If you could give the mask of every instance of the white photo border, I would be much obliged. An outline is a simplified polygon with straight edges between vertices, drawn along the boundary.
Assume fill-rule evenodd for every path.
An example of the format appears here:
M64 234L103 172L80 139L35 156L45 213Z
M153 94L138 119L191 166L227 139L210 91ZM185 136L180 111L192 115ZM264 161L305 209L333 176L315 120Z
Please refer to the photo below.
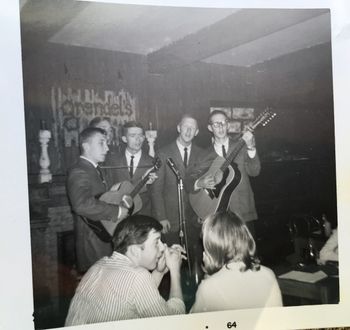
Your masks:
M119 1L104 0L104 2L182 6L256 8L331 8L332 36L333 77L336 143L337 197L339 226L340 290L340 303L336 305L325 305L273 308L220 312L125 321L118 321L117 329L229 329L229 322L236 322L238 329L262 329L309 328L343 326L350 325L350 275L348 251L349 245L350 223L347 218L350 213L350 173L349 169L350 159L350 149L346 143L349 139L348 123L350 107L349 89L350 83L350 2L345 0L321 1L310 0L290 1L226 1L222 0L212 1L174 1ZM1 91L0 106L1 110L0 131L2 157L0 162L2 219L3 227L1 231L0 244L1 275L0 279L0 329L34 329L33 316L33 305L29 216L26 158L22 73L19 13L20 6L25 0L18 2L11 0L4 0L2 6L0 16L2 49L1 54L1 70L0 81ZM79 327L73 327L70 329L116 329L116 322Z

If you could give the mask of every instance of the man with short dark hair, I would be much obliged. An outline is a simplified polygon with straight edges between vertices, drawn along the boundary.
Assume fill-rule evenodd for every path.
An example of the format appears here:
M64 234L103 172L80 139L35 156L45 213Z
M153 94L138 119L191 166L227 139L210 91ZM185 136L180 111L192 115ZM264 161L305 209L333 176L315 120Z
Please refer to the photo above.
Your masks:
M186 313L182 293L180 279L180 271L183 249L179 246L168 247L160 241L162 226L158 221L151 217L140 215L134 215L124 220L117 225L114 241L114 251L111 257L105 257L94 264L81 280L71 303L65 325L78 325L128 319L169 315ZM158 287L164 275L169 269L171 281L169 300L165 301L159 294Z
M124 206L108 204L98 199L107 189L106 184L98 165L101 162L103 162L108 151L107 140L105 131L99 128L93 127L88 127L81 132L79 142L81 150L81 154L77 163L73 165L68 174L67 185L67 189L68 195L74 215L74 222L76 251L77 271L84 274L92 264L102 257L112 253L112 246L110 241L103 241L99 236L99 228L100 220L107 220L116 222L120 221L126 217L128 213L128 209Z
M125 144L125 150L116 154L110 162L113 168L112 171L113 183L126 181L130 182L134 187L139 183L146 171L150 169L154 164L154 159L150 156L142 149L145 138L144 127L139 123L134 121L130 121L123 126L122 133L122 140ZM141 188L139 193L142 203L142 207L138 213L146 215L151 215L151 198L152 190L151 185L156 178L156 173L151 173L146 185Z
M106 133L107 140L107 144L109 149L107 153L104 161L101 165L102 172L107 183L108 188L114 185L113 178L113 170L111 167L113 164L113 159L118 156L116 155L119 151L120 146L119 145L119 140L116 134L118 127L112 127L112 125L110 117L103 116L97 116L90 121L88 125L90 127L97 127L103 129Z

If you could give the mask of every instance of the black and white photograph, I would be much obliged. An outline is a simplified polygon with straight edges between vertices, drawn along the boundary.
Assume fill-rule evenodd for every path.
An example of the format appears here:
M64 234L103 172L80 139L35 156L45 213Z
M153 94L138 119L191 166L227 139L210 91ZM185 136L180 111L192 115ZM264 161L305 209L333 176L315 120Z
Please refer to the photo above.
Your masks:
M9 244L2 249L6 267L22 253L23 271L13 274L13 285L18 286L5 310L23 294L27 328L48 329L96 324L96 329L118 328L249 329L311 328L350 325L350 321L344 312L348 301L346 249L347 182L346 123L342 93L346 93L346 81L339 77L339 72L348 70L335 64L341 52L340 62L347 57L337 41L350 39L350 18L341 8L326 1L305 5L268 5L268 1L241 3L190 3L52 0L21 0L17 7L18 22L15 29L17 48L15 53L19 123L13 135L4 134L5 155L19 154L20 160L3 159L5 187L12 181L18 188L4 190L5 216L24 232L5 230ZM11 121L4 118L2 132L10 132ZM2 282L8 288L11 275Z

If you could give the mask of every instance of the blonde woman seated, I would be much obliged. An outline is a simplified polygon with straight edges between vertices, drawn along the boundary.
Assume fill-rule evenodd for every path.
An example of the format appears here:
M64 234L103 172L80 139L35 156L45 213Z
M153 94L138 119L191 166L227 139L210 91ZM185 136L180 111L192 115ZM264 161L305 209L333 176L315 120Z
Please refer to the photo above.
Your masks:
M203 267L206 275L200 284L197 291L194 305L192 307L190 313L226 310L254 308L276 306L282 306L282 302L281 293L274 273L268 268L260 265L258 260L255 255L256 247L255 242L246 226L236 215L230 212L220 212L211 216L204 221L202 230L204 251L203 254Z

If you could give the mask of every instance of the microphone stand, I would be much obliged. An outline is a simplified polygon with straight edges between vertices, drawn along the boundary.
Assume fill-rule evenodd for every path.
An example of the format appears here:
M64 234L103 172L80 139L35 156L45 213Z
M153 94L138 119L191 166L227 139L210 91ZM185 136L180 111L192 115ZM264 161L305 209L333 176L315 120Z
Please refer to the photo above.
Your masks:
M192 274L190 258L188 247L187 235L186 230L186 224L184 208L183 195L183 188L184 190L183 180L179 172L175 167L172 161L168 159L168 163L170 167L173 171L176 177L177 181L178 202L179 216L179 234L180 242L181 246L185 249L187 257L187 261L188 265L190 279L192 276Z
M180 243L182 247L186 250L187 260L189 271L189 275L191 279L192 276L191 265L190 256L188 248L187 234L186 231L186 222L184 212L183 191L183 181L180 175L177 179L178 200L179 214L179 226L180 230L179 231Z

